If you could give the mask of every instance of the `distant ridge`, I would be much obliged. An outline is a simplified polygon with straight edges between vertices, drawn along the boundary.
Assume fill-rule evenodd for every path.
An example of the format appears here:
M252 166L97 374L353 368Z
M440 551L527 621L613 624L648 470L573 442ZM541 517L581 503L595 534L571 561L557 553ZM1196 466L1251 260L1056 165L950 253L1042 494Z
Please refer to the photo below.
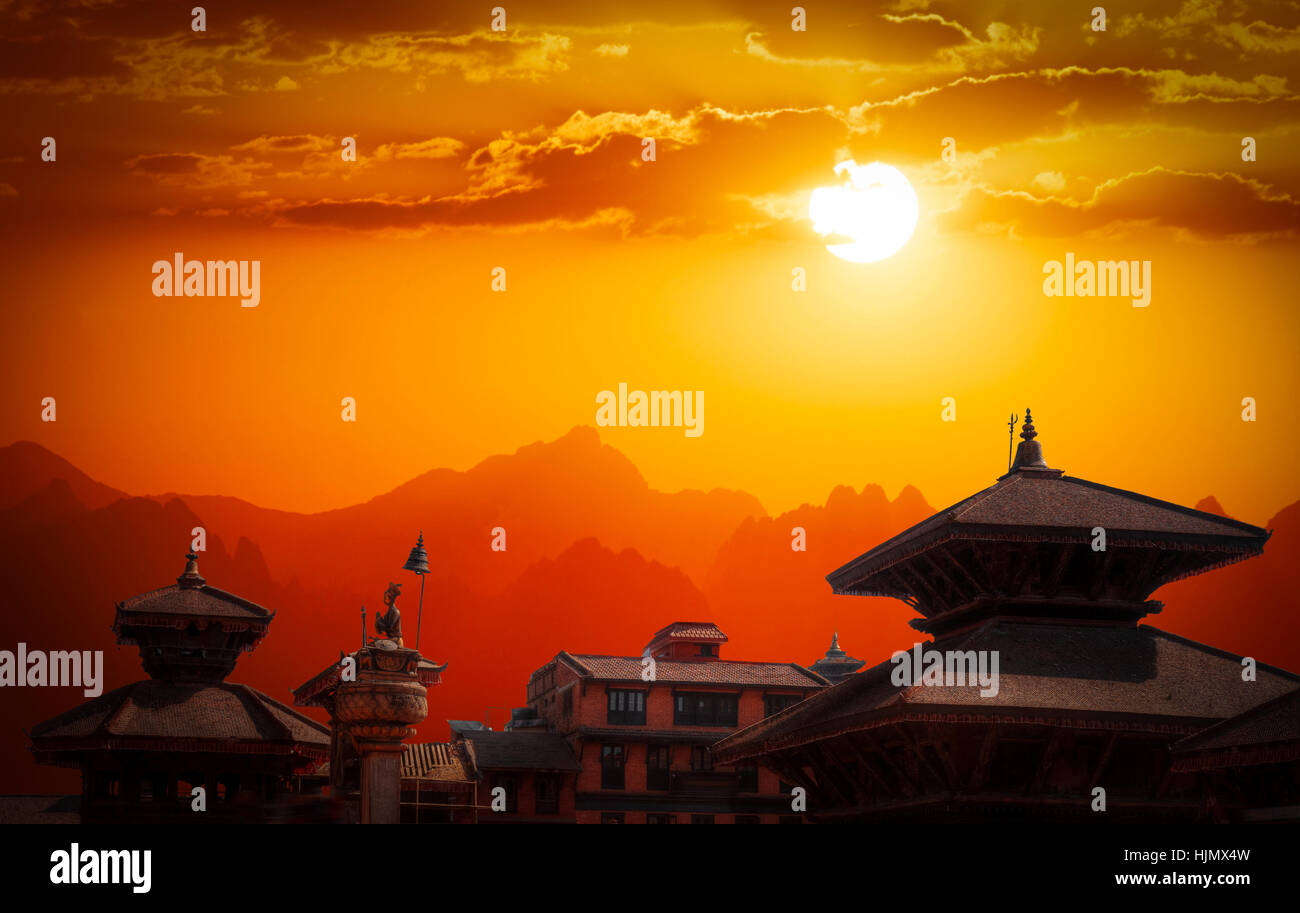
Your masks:
M771 518L747 492L726 491L662 493L651 489L632 463L589 428L576 428L560 438L487 459L465 472L434 469L364 503L315 515L268 510L228 496L132 496L103 485L41 446L24 442L0 449L0 558L9 610L0 615L0 648L104 649L109 687L124 685L141 676L135 649L115 646L110 629L113 602L171 583L181 571L193 527L204 526L209 539L199 567L211 584L278 610L272 637L241 666L243 681L279 697L359 640L362 605L371 619L388 580L405 584L400 603L408 638L413 637L419 611L417 579L400 568L420 529L431 557L422 614L422 653L450 664L420 737L444 739L446 718L477 719L525 703L527 675L562 649L617 655L635 654L653 631L682 616L715 622L728 634L733 658L809 664L823 655L833 630L850 653L875 664L916 639L908 606L889 600L833 597L824 574L935 512L910 484L891 501L880 486L835 487L822 505L809 504ZM1157 627L1286 668L1300 668L1300 502L1277 513L1263 557L1164 587L1154 596L1167 604ZM34 689L21 700L0 703L0 793L75 790L76 773L31 764L21 730L78 703L78 694L60 689ZM491 528L507 528L507 552L490 550ZM1216 499L1206 497L1196 507L1226 516ZM806 551L791 549L794 528L801 529Z

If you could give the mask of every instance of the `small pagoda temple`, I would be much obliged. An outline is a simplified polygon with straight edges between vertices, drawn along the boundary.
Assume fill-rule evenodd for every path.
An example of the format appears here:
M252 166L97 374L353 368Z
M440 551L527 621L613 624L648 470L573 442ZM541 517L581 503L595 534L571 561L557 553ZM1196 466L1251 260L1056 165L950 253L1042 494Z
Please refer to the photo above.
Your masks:
M822 659L816 661L809 667L835 685L867 664L863 661L850 656L840 647L838 640L838 632L834 632L831 645Z
M291 796L296 776L308 772L329 758L330 738L327 728L250 687L225 681L241 652L251 652L266 634L275 613L245 599L210 586L199 573L196 554L190 553L178 582L117 604L113 628L119 644L137 645L148 679L111 691L32 728L30 746L38 762L81 769L83 778L81 823L148 822L255 822L293 818ZM204 810L195 810L193 788L204 787Z
M899 819L977 820L1052 817L1085 820L1225 818L1224 802L1239 810L1278 804L1276 797L1221 789L1211 797L1194 755L1174 751L1174 744L1296 691L1300 677L1139 623L1163 608L1149 596L1166 583L1260 555L1270 533L1259 527L1074 477L1048 466L1028 409L1014 463L997 482L866 552L826 577L835 594L896 597L919 613L911 625L933 639L923 644L901 645L894 657L716 743L712 752L718 765L759 761L807 792L807 816L819 822ZM925 672L900 670L907 655L938 657ZM993 674L975 682L975 667Z

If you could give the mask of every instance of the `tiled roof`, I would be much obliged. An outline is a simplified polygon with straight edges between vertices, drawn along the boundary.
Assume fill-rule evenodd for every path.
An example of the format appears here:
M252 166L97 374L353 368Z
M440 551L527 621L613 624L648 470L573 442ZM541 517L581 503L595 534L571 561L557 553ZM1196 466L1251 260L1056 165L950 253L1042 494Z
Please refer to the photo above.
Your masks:
M478 770L526 770L577 771L581 768L568 744L559 736L553 733L523 730L498 732L494 731L465 733L463 738L468 748L471 761Z
M1300 743L1300 687L1275 699L1208 728L1177 743L1174 747L1175 753L1181 754L1284 743Z
M924 649L999 652L999 691L995 697L981 697L979 684L960 686L893 685L889 677L897 665L889 660L816 694L792 708L750 726L719 743L716 750L748 756L748 750L772 741L799 743L829 732L859 729L912 713L950 712L978 716L1007 714L1095 719L1140 716L1190 732L1210 721L1229 718L1298 687L1300 676L1260 664L1257 682L1242 682L1240 657L1149 627L1058 625L991 621L962 636L924 645Z
M829 683L822 676L794 663L782 663L712 660L696 661L657 659L655 663L655 682L809 688L822 687ZM585 677L601 680L641 682L643 657L633 657L561 653L560 658Z
M483 722L475 720L449 720L447 721L452 732L457 733L461 733L487 731L487 727Z
M853 586L858 579L935 539L940 539L964 529L1035 530L1089 531L1096 526L1106 529L1108 536L1135 534L1182 541L1212 541L1231 549L1254 553L1270 535L1267 531L1249 524L1120 489L1069 476L1053 477L1014 473L991 486L938 513L873 548L826 576L837 592Z
M651 638L651 643L662 640L673 641L681 640L692 641L715 641L720 643L728 640L727 635L715 624L708 622L690 622L678 621L666 626L653 634Z
M453 743L419 743L403 745L400 776L404 779L418 779L444 781L460 781L469 782L472 778L467 770L467 762L457 745Z
M253 620L270 621L275 614L269 610L240 597L211 586L182 587L178 583L129 598L118 605L119 614L183 615L205 617L227 617Z
M116 689L34 727L31 733L35 749L57 749L70 743L126 740L207 741L220 740L292 744L321 748L329 747L329 729L248 686L236 684L178 683L149 679Z

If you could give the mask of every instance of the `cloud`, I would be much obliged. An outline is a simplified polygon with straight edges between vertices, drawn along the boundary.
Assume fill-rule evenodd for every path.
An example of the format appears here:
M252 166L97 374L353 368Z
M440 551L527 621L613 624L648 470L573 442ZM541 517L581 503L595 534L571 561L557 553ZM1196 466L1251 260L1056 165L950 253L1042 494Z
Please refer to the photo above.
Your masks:
M381 145L375 150L375 158L380 161L407 159L436 159L451 158L459 155L466 145L461 141L450 137L436 137L410 143L389 143Z
M855 157L888 153L926 159L933 159L937 137L952 136L967 151L989 149L1006 143L1065 136L1094 126L1119 124L1188 126L1208 132L1239 129L1253 134L1272 125L1295 122L1299 100L1271 76L1240 80L1214 74L1193 76L1176 69L1144 70L1124 67L1095 70L1067 68L961 77L944 84L853 107L845 115L854 135L850 145Z
M945 227L954 230L978 230L991 226L1014 227L1018 235L1056 237L1074 236L1089 232L1120 232L1127 226L1152 226L1171 229L1200 239L1250 241L1265 237L1296 236L1300 231L1300 201L1259 182L1231 173L1196 173L1155 167L1143 172L1133 173L1099 184L1090 199L1082 202L1055 198L1040 198L1024 192L979 188L967 194L958 210L945 214Z
M338 140L334 137L309 134L295 135L262 135L240 144L231 146L231 150L248 152L260 155L285 154L294 154L326 151L338 148Z
M269 164L246 159L237 162L233 157L225 155L216 156L193 153L163 153L140 155L128 160L125 165L132 173L152 178L164 184L194 188L208 188L246 185L252 182L257 174L271 168Z
M1042 172L1036 175L1032 182L1034 187L1049 193L1058 193L1064 189L1066 185L1065 177L1058 171Z
M328 75L361 69L373 69L415 74L417 88L422 88L429 76L458 71L467 82L484 82L501 79L537 81L549 75L567 70L571 39L560 34L513 30L506 32L477 31L462 35L445 35L429 32L407 32L370 35L365 40L334 44L327 53L309 61L317 74Z
M37 30L21 40L0 39L0 94L69 94L81 96L115 95L158 100L299 89L303 76L318 77L369 69L411 74L420 90L431 76L458 72L466 81L539 80L567 69L572 39L565 35L515 28L504 34L479 29L462 34L416 31L368 33L361 29L306 38L296 33L302 24L282 25L264 13L251 13L243 19L229 19L230 10L222 10L232 25L223 30L210 20L208 33L196 33L176 27L163 34L96 33L84 19L46 19L44 33ZM115 24L111 19L98 23L106 28Z
M800 34L787 28L752 32L745 36L745 52L767 62L787 66L832 69L866 73L916 73L918 69L929 73L953 75L1022 61L1037 52L1041 27L1031 23L1016 26L994 21L985 26L983 38L955 20L933 13L885 13L866 22L850 21L832 22Z
M579 111L554 128L504 135L473 151L466 159L467 184L460 192L399 198L377 197L290 202L277 209L281 223L369 230L417 230L441 226L513 229L550 224L589 226L597 213L619 213L618 224L628 233L669 233L687 236L747 228L782 219L773 209L754 204L769 200L764 194L787 194L806 189L815 179L828 178L833 161L807 157L808 147L831 149L844 137L844 124L826 109L734 113L705 105L678 116L663 111L586 113ZM657 138L657 161L642 160L642 138Z
M626 57L631 47L627 44L616 44L604 43L594 48L594 53L598 55L612 57Z

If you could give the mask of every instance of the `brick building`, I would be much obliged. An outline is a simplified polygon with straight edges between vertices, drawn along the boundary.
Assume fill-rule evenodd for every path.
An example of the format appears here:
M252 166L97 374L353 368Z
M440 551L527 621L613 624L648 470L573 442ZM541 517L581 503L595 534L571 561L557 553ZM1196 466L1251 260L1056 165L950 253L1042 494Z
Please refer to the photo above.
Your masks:
M472 731L457 734L457 744L462 745L478 779L479 823L574 823L576 781L581 768L565 740L542 726L516 727L513 720L506 731ZM525 716L525 712L515 711L517 719ZM494 806L494 801L504 803L504 808ZM499 787L504 792L494 794Z
M528 706L546 728L529 738L551 733L567 742L580 767L574 795L577 823L800 823L800 817L790 813L789 785L755 762L715 767L709 746L725 736L791 706L828 685L827 679L796 663L725 661L719 654L728 637L713 623L676 622L656 632L640 657L561 653L533 673L528 684Z

